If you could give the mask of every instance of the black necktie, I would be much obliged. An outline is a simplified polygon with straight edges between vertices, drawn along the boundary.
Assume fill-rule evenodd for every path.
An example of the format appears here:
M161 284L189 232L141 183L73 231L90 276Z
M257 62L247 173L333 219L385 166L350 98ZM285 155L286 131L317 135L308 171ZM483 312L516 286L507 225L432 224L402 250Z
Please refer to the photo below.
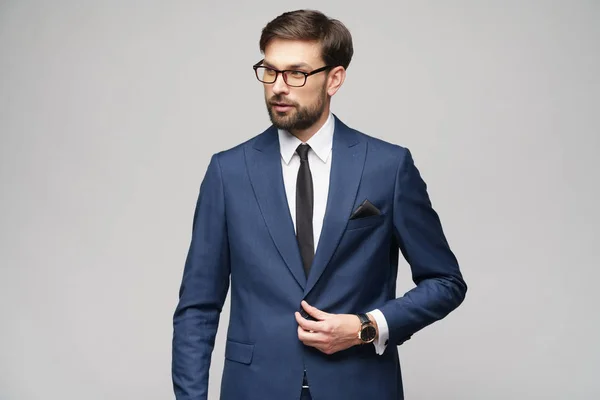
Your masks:
M308 276L314 256L313 219L313 182L308 160L309 145L302 144L297 148L297 152L300 157L301 163L298 173L296 185L296 234L303 263L306 276Z

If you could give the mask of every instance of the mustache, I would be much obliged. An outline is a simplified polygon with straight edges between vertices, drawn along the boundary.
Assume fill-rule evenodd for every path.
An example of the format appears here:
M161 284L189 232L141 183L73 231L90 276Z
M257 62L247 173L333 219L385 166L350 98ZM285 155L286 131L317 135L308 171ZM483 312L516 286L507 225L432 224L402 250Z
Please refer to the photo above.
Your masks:
M297 106L297 103L287 99L281 96L275 95L269 99L268 104L271 105L284 104L292 106Z

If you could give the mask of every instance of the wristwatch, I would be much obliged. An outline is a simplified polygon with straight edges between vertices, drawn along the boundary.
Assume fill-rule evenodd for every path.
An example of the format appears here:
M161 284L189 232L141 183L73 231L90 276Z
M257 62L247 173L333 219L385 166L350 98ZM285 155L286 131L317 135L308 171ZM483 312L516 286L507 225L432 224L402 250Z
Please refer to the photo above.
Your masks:
M374 325L371 321L366 314L357 314L357 316L361 322L361 326L358 332L358 337L360 341L364 344L373 342L376 339L377 331Z

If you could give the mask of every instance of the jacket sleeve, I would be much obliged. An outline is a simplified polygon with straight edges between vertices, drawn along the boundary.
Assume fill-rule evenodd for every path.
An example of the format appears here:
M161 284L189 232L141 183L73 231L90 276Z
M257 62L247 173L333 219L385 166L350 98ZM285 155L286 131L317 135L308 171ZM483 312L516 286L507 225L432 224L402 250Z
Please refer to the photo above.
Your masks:
M417 331L434 322L443 318L462 303L466 294L467 286L460 272L458 263L446 240L438 215L432 207L427 191L427 187L413 161L412 155L408 149L403 149L397 172L394 193L393 218L395 236L401 251L411 268L412 278L417 286L401 297L387 302L380 309L386 319L389 330L389 344L400 345Z
M228 240L222 175L217 154L213 155L201 185L194 216L191 242L185 263L179 294L179 299L173 317L172 364L172 379L176 400L206 400L208 395L208 385L209 369L220 315L229 287L229 276L230 272Z

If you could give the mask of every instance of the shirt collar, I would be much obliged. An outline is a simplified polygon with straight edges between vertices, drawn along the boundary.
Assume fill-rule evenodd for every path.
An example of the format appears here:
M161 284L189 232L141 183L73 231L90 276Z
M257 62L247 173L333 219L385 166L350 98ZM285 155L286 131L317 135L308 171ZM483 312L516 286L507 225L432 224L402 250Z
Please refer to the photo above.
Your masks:
M332 146L335 123L332 113L330 113L328 118L324 125L306 142L320 159L325 163L326 163L331 152ZM295 136L284 130L278 129L279 140L281 156L285 163L289 164L297 148L303 142Z

